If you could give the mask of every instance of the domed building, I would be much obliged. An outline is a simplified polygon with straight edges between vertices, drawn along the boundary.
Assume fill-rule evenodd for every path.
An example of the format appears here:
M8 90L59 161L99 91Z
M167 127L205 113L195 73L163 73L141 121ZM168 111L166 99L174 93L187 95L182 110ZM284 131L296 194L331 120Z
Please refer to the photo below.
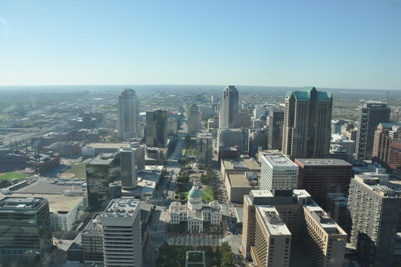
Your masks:
M210 222L211 225L220 225L222 218L222 210L221 206L218 202L214 201L207 204L202 202L202 193L200 185L194 182L192 189L189 191L187 204L182 204L179 202L172 202L169 208L169 224L180 224L181 222L188 221L188 231L191 233L199 233L203 232L203 226L205 222Z

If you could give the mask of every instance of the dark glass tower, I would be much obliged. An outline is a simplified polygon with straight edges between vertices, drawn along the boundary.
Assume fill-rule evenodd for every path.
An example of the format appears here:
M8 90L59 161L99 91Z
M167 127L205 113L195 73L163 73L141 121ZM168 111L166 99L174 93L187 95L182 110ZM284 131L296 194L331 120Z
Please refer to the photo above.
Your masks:
M0 263L4 264L11 263L15 264L20 263L26 266L32 266L44 258L52 245L52 235L51 231L49 205L47 200L43 198L7 197L0 200Z

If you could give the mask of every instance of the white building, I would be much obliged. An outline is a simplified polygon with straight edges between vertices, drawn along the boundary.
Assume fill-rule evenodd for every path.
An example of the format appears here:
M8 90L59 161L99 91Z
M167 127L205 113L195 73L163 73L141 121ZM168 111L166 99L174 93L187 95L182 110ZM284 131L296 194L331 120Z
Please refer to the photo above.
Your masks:
M120 267L127 266L142 267L142 247L141 232L140 203L138 199L130 198L124 198L122 199L113 199L109 204L106 209L101 215L101 220L103 236L104 265L108 267Z
M222 210L221 205L217 202L213 201L208 204L202 203L202 193L200 187L196 182L194 184L188 195L188 201L186 205L183 205L179 202L172 202L169 208L169 212L170 224L179 224L184 221L188 221L188 231L191 233L199 233L203 232L203 224L206 222L210 222L211 225L220 225L222 218Z
M262 154L260 158L261 162L261 168L260 189L263 190L286 189L295 189L297 180L298 166L293 162L286 156L280 152L276 154Z

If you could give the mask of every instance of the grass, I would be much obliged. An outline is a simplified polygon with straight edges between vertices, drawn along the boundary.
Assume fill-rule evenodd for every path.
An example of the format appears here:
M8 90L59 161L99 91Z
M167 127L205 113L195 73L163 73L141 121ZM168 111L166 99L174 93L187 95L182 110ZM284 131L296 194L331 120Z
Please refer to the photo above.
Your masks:
M202 200L207 203L213 201L213 193L211 187L207 187L206 189L202 191Z
M80 178L86 178L86 165L85 163L81 163L81 164L72 165L71 168L70 168L63 172L64 173L71 173L75 174L75 177Z
M15 178L22 180L20 179L24 179L30 176L29 174L21 174L13 172L5 172L7 173L0 174L0 180L8 180L10 181Z

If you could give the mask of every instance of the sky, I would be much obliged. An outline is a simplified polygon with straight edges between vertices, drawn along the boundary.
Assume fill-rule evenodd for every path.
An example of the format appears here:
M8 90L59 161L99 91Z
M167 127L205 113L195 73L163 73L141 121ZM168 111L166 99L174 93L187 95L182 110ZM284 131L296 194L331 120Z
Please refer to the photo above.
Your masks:
M311 0L255 0L251 1L221 0L173 0L147 1L57 0L0 0L0 86L25 85L102 85L123 84L142 85L147 84L228 85L287 86L301 87L308 85L324 88L391 89L401 89L401 0L339 0L333 1Z

